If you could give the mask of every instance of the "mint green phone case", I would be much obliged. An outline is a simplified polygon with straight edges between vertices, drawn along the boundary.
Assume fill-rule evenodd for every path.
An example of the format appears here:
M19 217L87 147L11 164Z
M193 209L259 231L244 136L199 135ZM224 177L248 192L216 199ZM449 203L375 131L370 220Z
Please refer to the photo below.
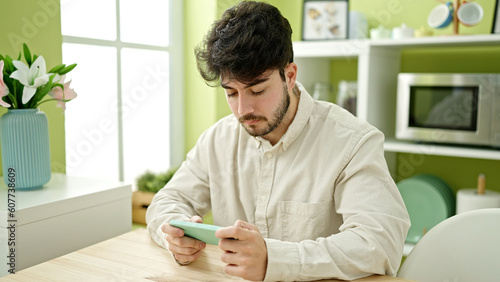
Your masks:
M184 230L184 235L202 241L208 244L217 245L220 239L215 236L215 231L223 227L212 225L199 223L195 223L186 221L176 220L171 220L169 224L172 226L180 228Z

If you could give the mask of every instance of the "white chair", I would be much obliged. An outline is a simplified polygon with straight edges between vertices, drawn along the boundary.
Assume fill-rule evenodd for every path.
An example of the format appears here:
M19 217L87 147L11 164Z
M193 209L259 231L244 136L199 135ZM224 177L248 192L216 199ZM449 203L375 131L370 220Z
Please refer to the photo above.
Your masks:
M500 208L490 208L470 211L453 216L436 225L419 240L402 265L397 276L402 278L424 282L432 281L447 282L463 282L500 281Z

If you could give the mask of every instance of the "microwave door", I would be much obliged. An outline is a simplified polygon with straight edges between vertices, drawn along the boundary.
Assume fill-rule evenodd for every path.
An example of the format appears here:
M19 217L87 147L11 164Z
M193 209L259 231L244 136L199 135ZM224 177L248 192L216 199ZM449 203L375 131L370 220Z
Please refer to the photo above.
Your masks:
M410 91L410 102L409 125L411 127L428 128L476 132L477 127L478 87L471 86L463 87L457 87L443 86L439 87L419 86L413 86Z

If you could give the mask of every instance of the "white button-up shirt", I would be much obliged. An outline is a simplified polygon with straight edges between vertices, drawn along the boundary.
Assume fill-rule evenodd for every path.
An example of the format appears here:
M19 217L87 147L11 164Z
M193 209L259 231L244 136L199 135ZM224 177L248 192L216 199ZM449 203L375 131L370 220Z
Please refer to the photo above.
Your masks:
M353 279L373 274L395 275L401 261L403 246L410 223L404 203L398 190L388 171L384 156L383 144L384 136L380 131L334 104L314 100L298 82L301 94L296 116L281 140L273 146L265 139L249 135L233 115L225 117L204 132L177 172L167 185L157 193L147 212L148 227L152 237L160 246L167 247L161 227L172 219L188 219L195 215L203 216L212 210L214 225L225 226L233 225L238 218L257 226L267 242L268 260L266 280L307 280L329 278Z

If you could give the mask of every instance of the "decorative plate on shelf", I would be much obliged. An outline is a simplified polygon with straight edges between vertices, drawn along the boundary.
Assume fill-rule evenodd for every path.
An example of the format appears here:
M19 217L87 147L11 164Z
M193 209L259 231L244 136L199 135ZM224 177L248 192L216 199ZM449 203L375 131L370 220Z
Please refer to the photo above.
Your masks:
M454 195L450 187L441 179L435 176L427 174L420 174L400 181L397 185L402 196L409 214L411 222L411 226L407 234L406 242L415 244L429 230L437 224L454 214L455 204L455 200Z

